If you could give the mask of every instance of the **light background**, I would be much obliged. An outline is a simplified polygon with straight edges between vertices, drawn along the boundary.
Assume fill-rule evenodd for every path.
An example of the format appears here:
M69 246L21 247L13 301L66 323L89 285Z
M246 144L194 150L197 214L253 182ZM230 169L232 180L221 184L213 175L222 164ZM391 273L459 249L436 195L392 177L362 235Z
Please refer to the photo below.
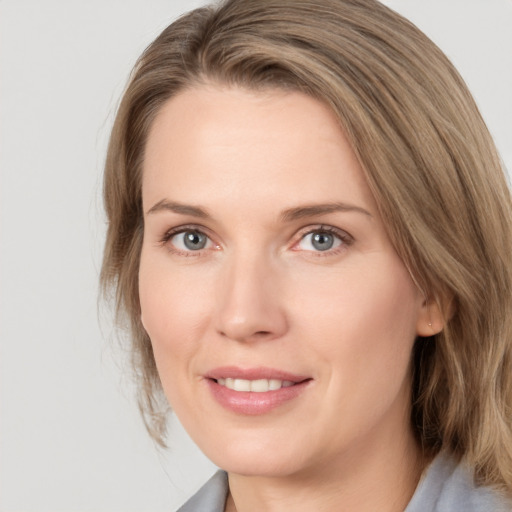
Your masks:
M98 323L97 286L104 230L101 202L101 175L107 140L115 109L132 64L149 42L177 15L202 3L198 0L0 0L0 395L0 512L174 511L215 469L187 439L176 420L172 420L171 449L168 453L158 452L147 436L139 418L123 350L114 341L109 312L101 308ZM509 170L512 164L512 0L386 0L387 4L406 15L436 41L458 67L476 98Z

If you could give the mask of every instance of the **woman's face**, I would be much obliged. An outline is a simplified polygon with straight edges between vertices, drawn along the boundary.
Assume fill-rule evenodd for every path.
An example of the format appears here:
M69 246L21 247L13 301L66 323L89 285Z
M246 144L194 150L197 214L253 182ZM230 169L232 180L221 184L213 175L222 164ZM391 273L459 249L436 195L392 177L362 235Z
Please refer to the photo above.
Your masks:
M171 406L195 442L218 466L238 474L289 475L321 467L328 468L373 449L393 449L393 444L412 436L409 421L411 351L416 335L428 334L429 313L424 301L390 242L361 169L335 118L323 104L301 93L276 91L258 92L212 85L186 90L169 101L156 118L147 143L143 173L143 195L145 230L140 267L140 295L143 324L151 339L162 384Z

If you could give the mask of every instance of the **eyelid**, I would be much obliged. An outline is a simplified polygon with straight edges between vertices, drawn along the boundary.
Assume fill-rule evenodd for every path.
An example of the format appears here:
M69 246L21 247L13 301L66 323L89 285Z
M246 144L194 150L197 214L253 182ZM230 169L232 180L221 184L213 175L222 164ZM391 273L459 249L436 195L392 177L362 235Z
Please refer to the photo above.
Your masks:
M347 249L354 241L354 237L346 231L331 225L317 224L319 225L311 225L301 228L294 237L294 240L291 246L291 250L299 252L300 251L310 253L316 256L326 256L335 255ZM209 229L201 225L195 224L184 224L182 225L173 227L165 231L163 235L159 237L158 244L167 248L172 253L180 255L197 257L205 254L206 252L214 250L220 250L221 246L210 233ZM211 248L198 249L197 251L183 251L174 246L170 247L169 241L176 235L187 231L196 231L206 236L213 245ZM338 247L324 251L310 251L301 249L297 247L298 245L308 234L322 232L331 234L340 239L342 243Z
M304 227L296 233L296 239L292 245L291 249L295 251L300 251L312 253L316 256L326 256L338 254L340 252L346 250L348 246L352 245L354 241L354 237L344 230L330 225L316 225ZM307 251L297 247L300 242L308 235L319 232L328 233L335 236L341 240L341 245L335 248L324 251Z
M208 229L203 226L195 224L186 224L167 229L159 239L159 245L166 247L170 253L186 256L193 256L197 257L203 255L208 251L220 249L220 244L216 242L210 234ZM205 248L196 250L184 251L179 249L170 243L170 240L175 236L188 231L194 231L202 234L207 237L209 241L213 244L213 248Z

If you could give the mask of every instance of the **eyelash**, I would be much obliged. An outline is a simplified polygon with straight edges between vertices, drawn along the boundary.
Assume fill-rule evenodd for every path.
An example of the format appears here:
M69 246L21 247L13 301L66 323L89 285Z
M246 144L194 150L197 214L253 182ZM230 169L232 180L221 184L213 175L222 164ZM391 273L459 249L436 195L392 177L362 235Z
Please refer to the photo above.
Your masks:
M338 247L324 251L305 251L313 254L318 257L324 257L338 254L354 243L354 238L346 232L332 226L317 225L319 226L308 227L298 233L298 240L293 245L291 250L300 251L300 249L293 249L295 247L309 235L316 233L333 235L342 242ZM183 225L166 231L158 243L166 248L172 253L187 257L198 257L205 254L205 250L201 249L194 251L183 251L172 246L169 242L174 236L191 231L196 232L205 236L212 241L205 231L206 231L202 226L192 225ZM216 249L220 245L214 243Z
M205 251L203 250L191 251L183 251L169 244L170 240L175 236L182 233L191 232L195 232L201 234L205 236L211 241L211 237L207 235L204 228L200 226L194 225L183 225L169 230L164 233L159 242L159 244L167 248L168 251L172 253L187 257L198 257L204 255ZM218 247L218 244L213 244L217 247Z
M337 255L353 244L354 238L345 231L339 229L332 226L319 225L312 228L310 227L304 228L306 229L299 233L299 237L298 241L294 243L293 247L297 246L302 241L309 235L316 233L321 234L327 234L332 235L340 240L340 245L336 248L323 251L308 251L315 255L315 257L324 257ZM299 249L292 249L298 251Z

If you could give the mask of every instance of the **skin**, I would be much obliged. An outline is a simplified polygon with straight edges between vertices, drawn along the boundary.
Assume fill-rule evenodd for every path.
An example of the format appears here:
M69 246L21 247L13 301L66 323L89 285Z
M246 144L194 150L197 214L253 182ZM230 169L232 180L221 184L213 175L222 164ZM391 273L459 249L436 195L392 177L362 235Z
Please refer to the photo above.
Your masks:
M300 93L276 91L254 92L210 83L187 90L170 99L158 115L149 134L143 171L144 238L139 277L142 322L152 341L158 371L169 402L192 438L211 460L229 473L230 495L226 509L240 512L281 510L403 511L414 491L424 465L410 425L411 351L416 336L432 335L442 329L442 319L435 306L426 303L391 244L359 164L332 112L320 102ZM243 368L271 367L312 378L301 395L265 414L246 415L223 408L213 397L204 376L214 368L231 365ZM183 234L169 234L169 229L199 229L208 236L206 247L193 251L183 245ZM311 232L335 229L333 249L319 251L312 243ZM307 206L341 203L347 208L333 211L300 210L300 214L283 216L283 212ZM196 208L162 207L162 201Z

